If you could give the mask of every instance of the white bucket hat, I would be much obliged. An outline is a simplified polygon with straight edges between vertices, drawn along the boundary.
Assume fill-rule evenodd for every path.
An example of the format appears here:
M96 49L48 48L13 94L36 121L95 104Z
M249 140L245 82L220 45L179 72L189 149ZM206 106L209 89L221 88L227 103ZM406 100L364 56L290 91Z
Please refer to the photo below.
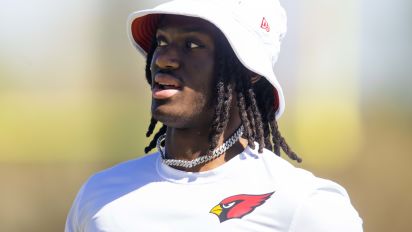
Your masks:
M250 70L266 78L275 88L275 97L277 105L276 118L278 119L284 111L285 103L282 89L278 81L274 72L274 66L277 60L280 49L281 41L286 32L286 14L278 0L172 0L153 8L135 12L130 15L128 21L128 31L129 37L134 46L146 57L149 50L156 32L157 24L161 14L167 14L187 16L200 18L210 22L220 29L229 42L234 52L242 64Z

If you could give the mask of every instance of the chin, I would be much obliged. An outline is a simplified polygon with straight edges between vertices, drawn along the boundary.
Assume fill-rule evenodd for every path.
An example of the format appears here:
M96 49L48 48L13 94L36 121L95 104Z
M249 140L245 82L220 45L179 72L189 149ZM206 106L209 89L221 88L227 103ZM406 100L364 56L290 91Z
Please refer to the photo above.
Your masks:
M206 119L202 117L206 114L204 113L198 115L196 114L185 114L182 112L169 111L165 112L157 108L158 109L152 111L152 114L153 118L170 128L181 129L207 128L209 128L211 124L211 118Z
M183 104L170 104L170 102L154 101L153 100L151 110L153 118L167 126L172 128L183 129L193 128L200 127L204 127L205 125L210 126L214 112L212 107L207 108L203 107L193 107L192 105L191 110L184 110L191 108L189 107L184 107Z
M157 107L154 109L152 109L152 117L158 121L169 127L178 128L184 128L187 123L187 121L183 119L188 118L182 115L177 112L174 112L173 109L169 110L163 109L166 107Z

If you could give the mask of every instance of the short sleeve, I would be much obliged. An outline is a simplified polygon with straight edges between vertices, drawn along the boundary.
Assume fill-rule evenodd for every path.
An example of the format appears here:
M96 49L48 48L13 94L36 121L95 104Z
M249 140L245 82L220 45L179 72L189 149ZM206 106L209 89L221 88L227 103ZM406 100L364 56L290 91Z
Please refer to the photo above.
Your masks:
M84 190L85 186L83 185L77 194L77 195L72 205L66 220L65 229L64 231L67 232L81 232L82 230L80 229L79 222L79 217L80 201L82 197Z
M362 220L352 205L343 187L340 192L335 189L321 189L316 191L309 195L305 201L300 206L295 213L290 227L289 232L331 232L329 231L338 232L363 232L362 224Z

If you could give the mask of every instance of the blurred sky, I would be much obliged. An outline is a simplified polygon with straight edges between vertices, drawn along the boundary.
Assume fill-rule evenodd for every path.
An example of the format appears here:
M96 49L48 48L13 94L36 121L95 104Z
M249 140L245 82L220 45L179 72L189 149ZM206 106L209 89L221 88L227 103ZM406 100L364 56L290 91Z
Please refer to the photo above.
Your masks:
M380 220L377 212L368 211L366 206L375 204L380 198L368 198L367 190L380 191L376 178L397 184L391 189L411 190L412 176L410 169L412 132L412 77L412 45L412 2L408 0L344 0L282 0L282 4L288 12L288 33L283 44L277 68L277 74L286 94L286 110L280 121L280 127L288 142L304 159L303 166L315 172L335 176L348 175L341 180L353 184L348 188L360 195L354 199L360 204L360 209L376 222ZM144 146L148 141L144 136L150 117L150 93L144 77L144 60L127 40L126 19L130 12L162 1L106 1L0 0L0 164L26 163L35 164L54 163L117 162L142 155ZM385 195L406 200L395 191ZM408 188L400 187L401 178L406 178ZM411 199L407 198L407 203L412 206Z
M119 155L119 160L125 157L140 154L141 148L146 140L142 137L148 118L149 93L143 77L144 60L130 45L126 32L125 20L129 11L150 4L144 1L63 1L41 0L35 1L1 0L0 19L0 102L2 110L0 117L0 160L75 160L108 158ZM325 162L325 166L352 159L362 144L362 113L366 107L373 106L383 109L390 109L401 114L410 112L411 106L410 78L411 30L407 25L410 20L410 2L405 0L387 1L312 1L282 1L289 14L289 32L283 45L277 72L286 93L287 106L285 115L281 120L285 126L285 133L300 152L314 156L306 162Z

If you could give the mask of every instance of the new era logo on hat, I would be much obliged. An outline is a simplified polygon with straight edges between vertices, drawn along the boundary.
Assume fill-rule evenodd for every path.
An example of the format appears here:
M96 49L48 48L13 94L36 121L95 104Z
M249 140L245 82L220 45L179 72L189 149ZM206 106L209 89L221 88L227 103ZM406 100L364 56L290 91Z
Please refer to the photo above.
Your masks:
M266 19L265 17L262 18L261 26L260 26L261 28L267 30L265 31L270 32L270 28L269 24Z

